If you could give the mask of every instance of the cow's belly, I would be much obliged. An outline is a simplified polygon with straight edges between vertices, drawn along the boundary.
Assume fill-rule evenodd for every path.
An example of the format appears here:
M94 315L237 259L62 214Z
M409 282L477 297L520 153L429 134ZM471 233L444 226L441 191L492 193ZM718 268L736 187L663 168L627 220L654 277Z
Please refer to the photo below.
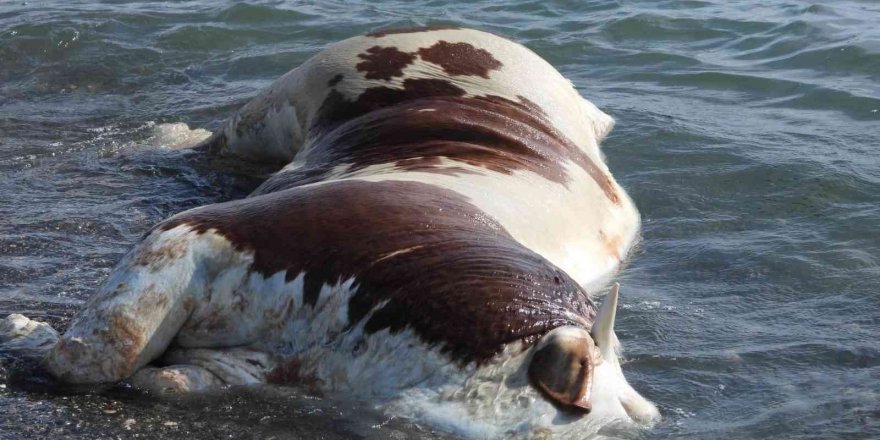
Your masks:
M342 281L336 285L323 285L316 303L307 305L304 296L304 273L288 275L284 270L269 276L249 270L253 260L252 255L242 254L240 263L222 271L206 289L192 313L179 331L176 341L178 346L186 348L200 348L250 346L275 354L283 354L303 351L314 345L325 344L341 332L348 324L348 302L352 295L352 280Z
M387 330L368 334L364 330L365 319L351 327L348 315L348 303L355 291L354 280L346 280L334 285L323 284L316 304L312 305L304 302L304 273L288 280L283 271L269 277L233 268L220 274L205 294L204 303L198 306L177 335L174 359L178 364L199 363L196 358L209 357L214 364L233 364L239 353L229 351L227 347L243 347L266 355L260 359L266 368L265 381L270 383L303 386L325 393L341 392L367 399L389 399L399 395L402 390L418 385L460 386L473 368L463 369L448 357L423 342L410 330L393 333ZM244 383L245 379L226 376L224 380L231 383ZM250 263L244 257L242 267ZM203 349L217 349L212 354Z

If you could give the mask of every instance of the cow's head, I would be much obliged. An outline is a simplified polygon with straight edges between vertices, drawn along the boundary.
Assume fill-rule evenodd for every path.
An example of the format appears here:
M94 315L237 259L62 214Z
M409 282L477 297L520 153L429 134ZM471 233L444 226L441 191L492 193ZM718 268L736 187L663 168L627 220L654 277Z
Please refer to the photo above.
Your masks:
M619 363L618 354L618 341L613 329L618 299L619 286L615 284L603 303L589 332L583 328L572 326L559 327L547 333L533 349L533 355L528 370L530 382L549 400L562 409L566 411L615 416L625 413L632 420L641 424L649 424L659 417L659 412L653 404L644 398L627 383Z

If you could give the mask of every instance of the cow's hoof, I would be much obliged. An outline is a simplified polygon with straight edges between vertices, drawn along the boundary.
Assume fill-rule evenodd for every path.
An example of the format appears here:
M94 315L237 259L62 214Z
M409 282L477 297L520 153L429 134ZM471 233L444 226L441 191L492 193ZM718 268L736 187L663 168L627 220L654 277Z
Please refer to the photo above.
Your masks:
M16 357L41 358L59 341L59 333L48 324L30 319L20 314L12 314L0 321L0 353Z

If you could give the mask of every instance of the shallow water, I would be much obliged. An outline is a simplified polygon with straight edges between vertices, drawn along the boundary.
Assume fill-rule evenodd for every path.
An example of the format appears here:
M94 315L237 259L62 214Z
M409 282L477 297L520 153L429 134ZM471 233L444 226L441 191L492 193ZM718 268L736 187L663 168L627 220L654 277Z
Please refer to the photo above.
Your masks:
M519 40L553 63L587 97L618 120L618 126L604 144L609 166L637 203L644 220L642 244L621 276L623 306L616 325L625 349L625 370L634 386L659 405L665 419L642 438L880 438L880 160L874 152L880 140L880 4L873 1L804 2L714 1L485 1L459 5L443 0L410 2L265 2L253 6L222 2L4 2L0 12L0 317L15 311L62 326L149 226L178 211L245 195L256 182L236 169L167 147L167 123L180 122L210 129L270 82L332 41L383 27L442 23L481 28ZM373 413L361 405L317 399L289 389L246 390L192 401L158 402L122 388L84 395L5 385L8 365L0 367L0 438L86 437L197 438L397 438L438 436L419 425Z

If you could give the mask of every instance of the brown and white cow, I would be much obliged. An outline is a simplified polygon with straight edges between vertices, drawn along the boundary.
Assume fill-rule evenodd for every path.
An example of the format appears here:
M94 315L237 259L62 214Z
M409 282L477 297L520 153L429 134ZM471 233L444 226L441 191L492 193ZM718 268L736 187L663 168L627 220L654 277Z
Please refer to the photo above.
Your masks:
M288 163L246 199L188 210L160 223L121 262L61 337L47 325L13 314L0 324L0 340L6 349L37 353L54 377L72 383L98 383L125 380L147 390L180 392L251 383L300 384L331 395L369 399L384 409L473 436L517 435L545 429L561 433L583 433L614 420L647 424L659 417L656 408L628 385L619 366L613 324L617 298L616 286L599 311L586 293L608 284L640 230L638 211L603 162L598 143L612 128L613 120L582 97L553 67L525 47L489 33L458 28L420 28L367 34L332 45L280 79L245 106L224 127L196 148L213 154Z

